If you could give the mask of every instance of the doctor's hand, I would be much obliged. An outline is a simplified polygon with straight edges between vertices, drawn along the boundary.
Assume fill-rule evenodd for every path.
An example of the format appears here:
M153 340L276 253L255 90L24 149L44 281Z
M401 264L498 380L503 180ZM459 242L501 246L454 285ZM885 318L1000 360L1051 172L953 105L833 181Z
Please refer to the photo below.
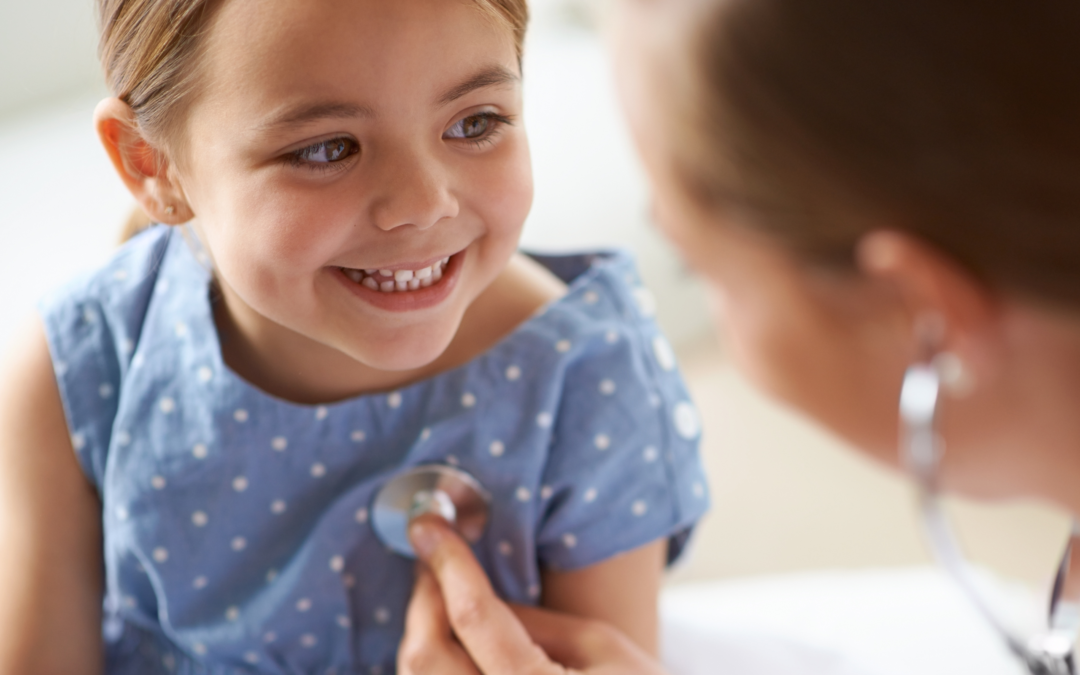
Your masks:
M477 675L562 675L571 671L586 674L663 675L661 666L616 629L603 623L540 609L506 604L496 596L484 572L465 543L445 522L435 516L423 516L410 526L410 538L421 562L406 618L405 635L399 649L398 672L402 675Z

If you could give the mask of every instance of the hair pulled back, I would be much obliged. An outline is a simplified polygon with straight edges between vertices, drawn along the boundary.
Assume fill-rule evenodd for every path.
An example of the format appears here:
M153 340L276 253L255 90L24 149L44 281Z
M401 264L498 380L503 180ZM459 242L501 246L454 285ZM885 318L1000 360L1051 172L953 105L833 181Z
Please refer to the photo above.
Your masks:
M687 121L675 141L675 162L692 195L708 206L739 209L812 261L850 265L857 240L868 230L885 226L912 232L949 253L994 287L1080 307L1080 86L1080 4L1072 0L857 0L715 0L693 43L691 101L683 101Z

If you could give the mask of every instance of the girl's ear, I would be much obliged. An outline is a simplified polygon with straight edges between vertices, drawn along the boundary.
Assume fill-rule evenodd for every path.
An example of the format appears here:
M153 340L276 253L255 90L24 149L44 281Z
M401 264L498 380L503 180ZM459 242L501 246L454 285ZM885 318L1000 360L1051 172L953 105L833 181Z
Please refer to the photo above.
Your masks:
M132 108L118 98L108 98L101 101L95 109L94 122L98 135L118 174L146 214L155 221L167 224L178 224L186 222L194 217L181 188L172 176L168 160L162 152L151 145L139 131Z

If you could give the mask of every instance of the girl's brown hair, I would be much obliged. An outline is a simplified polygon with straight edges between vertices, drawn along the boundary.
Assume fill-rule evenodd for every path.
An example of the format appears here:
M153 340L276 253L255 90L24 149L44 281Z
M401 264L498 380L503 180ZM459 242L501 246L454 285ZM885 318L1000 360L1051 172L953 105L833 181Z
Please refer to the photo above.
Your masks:
M692 50L692 95L683 101L686 123L676 141L676 164L692 195L706 205L742 210L811 260L850 265L858 238L871 228L887 226L908 230L942 248L997 288L1073 305L1080 305L1080 86L1080 4L1073 0L813 0L714 0L707 20L701 23Z
M100 30L99 55L110 91L132 108L139 130L150 144L162 149L176 142L187 107L197 94L201 48L214 13L224 0L96 0ZM528 15L526 0L473 0L479 9L512 32L519 61L521 60ZM151 220L137 208L124 227L120 240L126 240L148 225Z

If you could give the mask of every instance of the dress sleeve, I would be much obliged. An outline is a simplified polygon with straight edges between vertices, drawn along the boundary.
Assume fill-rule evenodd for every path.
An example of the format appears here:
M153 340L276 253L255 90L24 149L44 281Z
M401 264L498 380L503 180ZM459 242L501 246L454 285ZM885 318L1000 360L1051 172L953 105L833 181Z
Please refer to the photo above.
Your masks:
M615 322L587 340L567 372L542 490L548 498L539 528L538 553L542 567L567 571L587 566L662 538L669 539L668 563L679 557L694 524L708 508L707 488L698 452L700 427L697 414L679 374L670 345L651 320L636 323Z

